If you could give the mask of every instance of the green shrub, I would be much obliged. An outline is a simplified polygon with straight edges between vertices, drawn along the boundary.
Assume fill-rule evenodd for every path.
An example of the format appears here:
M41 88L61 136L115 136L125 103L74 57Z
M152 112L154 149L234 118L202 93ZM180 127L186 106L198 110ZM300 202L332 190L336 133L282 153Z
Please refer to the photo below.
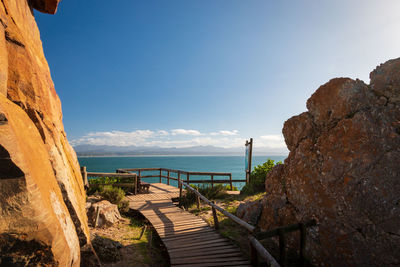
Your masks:
M246 184L241 190L241 194L248 195L254 194L256 193L263 192L265 189L265 179L268 172L271 171L274 166L278 164L282 164L282 162L278 162L275 164L274 160L268 159L266 162L260 165L256 166L250 175L250 183Z
M127 213L129 210L129 201L127 200L122 200L119 204L118 202L118 207L119 211L123 213Z
M232 186L232 190L230 186L231 185L225 185L224 188L225 190L230 191L239 191L239 190L236 186Z
M117 204L119 211L125 213L129 211L129 201L125 200L124 201L125 195L125 191L120 188L116 187L109 186L105 186L101 188L103 189L99 192L99 195L103 198L101 199L107 200L113 204Z
M225 198L228 194L227 193L227 188L231 189L230 188L219 184L220 185L214 185L214 187L207 185L202 186L190 185L193 188L198 190L200 194L201 194L205 197L210 200L217 199L221 199ZM187 208L194 204L196 201L196 194L193 192L189 190L188 189L184 197L183 195L182 202L183 206Z
M88 190L87 191L87 195L91 195L97 192L101 192L105 186L112 185L118 183L134 183L134 179L133 178L121 177L97 177L99 178L89 179L89 183L90 185ZM122 187L122 191L123 189L125 193L132 193L134 189L134 186L130 187Z
M123 200L125 196L125 192L121 188L109 186L104 186L103 190L100 192L99 193L102 198L106 200L107 200L113 204L118 204Z

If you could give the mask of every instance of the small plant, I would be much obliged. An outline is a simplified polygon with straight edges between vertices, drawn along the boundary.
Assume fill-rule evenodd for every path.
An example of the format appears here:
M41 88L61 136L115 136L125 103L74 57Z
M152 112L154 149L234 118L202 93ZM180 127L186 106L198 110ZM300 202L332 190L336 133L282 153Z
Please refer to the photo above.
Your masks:
M100 195L103 199L107 200L113 204L117 204L119 203L123 200L125 196L125 192L121 188L109 186L105 186L101 192L99 193Z
M90 186L87 192L88 196L96 193L97 192L101 192L105 186L112 186L113 184L124 183L126 184L131 183L133 187L123 187L122 190L126 193L132 193L136 185L134 185L134 179L129 177L130 178L124 177L98 177L100 178L89 179L89 182Z
M269 159L264 163L259 165L254 168L250 175L250 182L243 187L240 194L249 195L257 193L262 192L265 190L265 181L267 173L270 172L275 165L282 164L282 162L278 162L275 164L274 160Z
M227 187L222 185L215 185L214 187L208 186L203 186L189 185L193 188L198 190L200 194L210 200L217 199L222 199L228 196L227 192ZM193 191L187 190L187 193L183 197L182 202L184 207L188 208L196 202L196 195Z
M127 200L122 200L121 202L117 204L118 206L119 211L123 213L127 213L129 210L129 201Z

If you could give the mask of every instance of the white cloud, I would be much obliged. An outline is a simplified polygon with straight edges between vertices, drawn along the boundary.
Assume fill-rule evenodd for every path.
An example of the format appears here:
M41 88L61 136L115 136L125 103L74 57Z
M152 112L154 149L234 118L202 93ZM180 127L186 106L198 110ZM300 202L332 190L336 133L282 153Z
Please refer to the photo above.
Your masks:
M258 140L254 143L260 146L272 148L286 148L286 143L285 145L284 137L281 135L262 135L264 136L260 136L259 140Z
M216 136L216 135L231 136L238 135L239 131L238 133L238 130L228 131L230 130L222 130L217 132L213 132L209 135Z
M171 130L171 134L174 135L187 135L198 136L202 134L197 130L193 130L179 129L173 129L175 130Z
M246 138L239 135L239 131L235 130L224 130L206 133L202 133L197 130L175 129L171 130L138 130L129 132L119 131L91 132L78 139L72 140L71 143L74 146L85 144L98 145L123 146L135 146L144 147L157 146L165 148L175 147L179 148L197 146L213 146L227 148L243 148L246 140ZM263 151L287 151L283 136L281 135L264 135L254 139L254 147Z
M159 130L157 133L162 136L170 135L169 134L167 131L163 130Z

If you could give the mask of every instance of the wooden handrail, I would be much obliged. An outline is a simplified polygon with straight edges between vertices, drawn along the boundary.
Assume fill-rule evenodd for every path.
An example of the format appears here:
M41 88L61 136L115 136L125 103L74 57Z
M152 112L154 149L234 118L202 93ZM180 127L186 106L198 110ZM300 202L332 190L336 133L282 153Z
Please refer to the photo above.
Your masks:
M244 221L232 214L226 211L222 208L216 205L209 200L188 184L182 181L179 182L187 188L185 189L188 189L194 193L202 200L206 203L220 212L232 220L236 223L240 225L250 232L250 233L254 232L254 231L256 227L253 226Z
M167 184L169 185L171 180L179 180L179 178L176 178L170 175L173 174L177 174L178 177L182 174L186 176L186 183L209 183L213 188L215 184L229 184L232 191L233 189L233 182L246 182L246 180L242 180L238 179L236 180L232 180L232 173L216 172L199 172L187 171L165 168L127 168L123 169L117 169L116 172L119 173L127 173L138 172L138 178L154 178L159 177L159 182L161 183L163 178L167 178ZM210 176L212 180L190 180L190 176ZM146 171L159 171L159 175L141 175L141 173ZM214 179L214 176L226 176L230 179ZM167 175L164 173L167 172Z
M268 265L274 267L280 267L280 266L273 256L267 251L264 247L254 236L250 235L248 235L248 238L250 242L250 247L255 250ZM253 254L251 258L252 263L254 266L258 266L258 261L256 256L255 258L253 253L250 254Z
M107 173L91 172L87 172L87 176L90 177L113 177L133 178L137 177L137 174L133 173Z
M298 223L290 225L283 227L279 227L269 231L264 231L255 233L255 236L260 240L276 236L278 236L280 231L283 233L287 233L299 230L301 230L302 225L306 226L304 227L309 227L317 225L315 220L310 220L310 221L303 223Z

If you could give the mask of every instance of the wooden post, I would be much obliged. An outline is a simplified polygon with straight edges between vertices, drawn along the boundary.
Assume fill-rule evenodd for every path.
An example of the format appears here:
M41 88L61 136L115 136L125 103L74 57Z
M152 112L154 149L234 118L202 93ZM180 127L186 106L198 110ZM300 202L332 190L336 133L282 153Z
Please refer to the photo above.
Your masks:
M152 247L152 232L154 231L150 230L149 234L148 245L148 249L151 249Z
M213 189L214 185L214 175L211 175L211 186Z
M250 256L251 264L254 266L258 266L258 256L257 251L254 247L250 240L249 239L250 252Z
M162 171L160 167L159 178L159 183L163 182L162 181L161 177L162 173Z
M170 172L168 169L167 174L167 185L171 184L170 183Z
M246 151L248 151L248 155L246 152L246 156L248 156L247 160L248 166L246 166L246 183L249 183L250 181L251 168L252 158L252 152L253 142L253 138L250 138L250 141L247 141L247 139L245 144L246 148Z
M187 184L189 184L190 175L191 174L187 173L187 182L186 180Z
M197 194L196 196L197 202L197 209L200 210L200 198ZM198 189L195 190L198 192Z
M181 182L180 175L181 174L180 171L178 171L178 188L180 185L180 180Z
M138 176L136 175L134 179L134 195L136 195L138 191Z
M232 177L232 174L229 175L230 185L230 189L232 192L233 188Z
M141 170L138 170L138 177L140 180L141 174Z
M250 138L250 144L249 142L250 147L249 152L249 182L250 180L251 169L252 163L252 154L253 142L253 138Z
M142 237L147 228L147 224L146 223L143 227L139 237L138 239L139 241Z
M279 243L280 257L279 262L282 267L286 267L286 242L283 229L281 228L279 228L278 231L279 239Z
M87 173L86 166L81 166L81 170L83 181L84 187L87 188L89 187L88 179L87 177Z
M182 182L180 182L179 185L179 205L177 206L181 207L182 205Z
M216 211L217 210L213 207L215 206L212 206L212 210L214 221L214 226L217 231L219 228L219 223ZM214 203L216 202L212 201L213 204L216 204Z
M94 226L96 229L98 222L100 210L100 208L98 205L97 207L96 214L96 218L94 224Z
M301 266L305 266L305 258L306 240L306 227L304 223L300 223L300 264Z

